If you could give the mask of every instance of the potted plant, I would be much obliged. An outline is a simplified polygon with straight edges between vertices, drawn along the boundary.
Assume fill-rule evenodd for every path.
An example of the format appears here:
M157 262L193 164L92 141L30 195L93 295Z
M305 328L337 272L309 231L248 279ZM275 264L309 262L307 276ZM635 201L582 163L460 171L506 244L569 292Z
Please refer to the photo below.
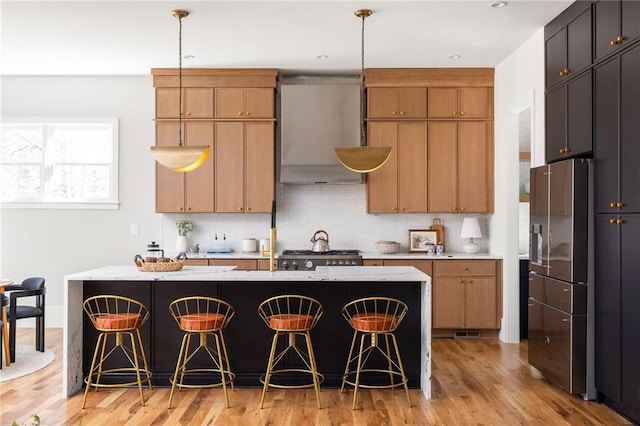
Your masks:
M193 223L188 220L176 220L176 226L178 230L178 238L176 244L176 250L178 254L184 252L186 253L188 249L187 233L193 231L194 227Z

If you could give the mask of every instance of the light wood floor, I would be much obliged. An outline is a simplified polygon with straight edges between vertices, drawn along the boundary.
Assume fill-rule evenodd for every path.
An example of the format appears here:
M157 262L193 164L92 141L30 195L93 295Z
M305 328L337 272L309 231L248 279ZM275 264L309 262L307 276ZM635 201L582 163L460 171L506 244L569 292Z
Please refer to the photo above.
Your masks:
M166 409L170 389L158 388L146 392L147 405L141 408L137 389L109 389L89 393L86 410L81 409L82 394L66 399L61 397L62 329L47 329L46 345L57 354L53 364L40 371L24 377L0 384L0 425L30 424L30 414L39 414L43 425L311 425L468 425L553 425L558 424L581 425L616 425L629 423L605 406L571 396L551 385L527 364L526 344L504 344L495 339L463 340L433 339L433 399L427 402L418 390L410 390L415 407L409 408L403 391L362 390L361 409L351 410L351 392L342 395L336 389L323 389L321 395L324 408L318 411L313 390L276 390L268 393L264 409L259 410L260 389L238 389L230 394L231 408L225 409L221 390L183 390L174 397L174 409ZM33 342L34 329L20 329L18 333L18 343L29 344Z

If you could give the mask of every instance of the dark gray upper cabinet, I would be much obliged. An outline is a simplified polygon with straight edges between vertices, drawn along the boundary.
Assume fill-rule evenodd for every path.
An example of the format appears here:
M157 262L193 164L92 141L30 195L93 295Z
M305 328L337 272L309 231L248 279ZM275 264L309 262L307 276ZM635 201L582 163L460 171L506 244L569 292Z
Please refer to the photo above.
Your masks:
M546 88L551 87L570 78L592 63L591 41L592 37L591 26L591 2L578 1L574 3L545 27Z
M594 6L594 34L595 54L594 60L597 61L618 50L628 45L640 36L640 1L634 0L629 0L625 1L598 1Z

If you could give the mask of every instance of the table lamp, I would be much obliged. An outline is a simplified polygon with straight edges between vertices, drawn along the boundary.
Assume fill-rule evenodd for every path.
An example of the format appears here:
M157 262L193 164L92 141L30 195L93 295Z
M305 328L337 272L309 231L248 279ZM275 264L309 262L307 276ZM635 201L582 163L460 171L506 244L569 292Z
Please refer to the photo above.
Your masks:
M482 237L478 219L474 217L465 218L462 225L461 235L460 233L461 238L468 238L471 240L467 243L463 247L464 252L470 254L474 254L479 252L479 247L473 240L474 238L478 238Z

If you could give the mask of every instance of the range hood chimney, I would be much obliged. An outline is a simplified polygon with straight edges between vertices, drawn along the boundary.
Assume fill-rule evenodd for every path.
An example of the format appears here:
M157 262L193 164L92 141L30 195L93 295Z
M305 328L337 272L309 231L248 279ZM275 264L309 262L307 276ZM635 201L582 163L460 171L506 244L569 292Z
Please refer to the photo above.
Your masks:
M363 182L362 174L351 171L342 166L336 156L334 147L360 146L360 76L283 76L280 81L280 116L278 121L281 127L280 183L288 184L358 184Z

